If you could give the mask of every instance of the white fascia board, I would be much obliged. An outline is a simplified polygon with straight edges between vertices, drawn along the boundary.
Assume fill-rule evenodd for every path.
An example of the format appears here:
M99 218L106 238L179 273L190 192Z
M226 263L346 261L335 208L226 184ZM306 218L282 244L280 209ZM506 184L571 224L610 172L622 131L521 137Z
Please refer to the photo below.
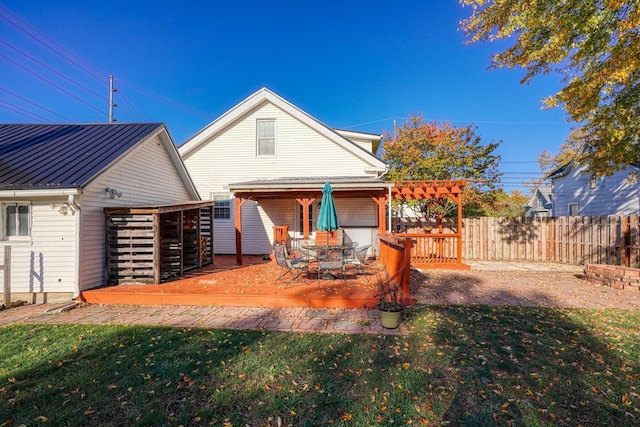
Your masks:
M266 190L281 190L285 189L308 190L322 190L325 184L321 183L317 184L301 183L273 184L264 183L266 184L250 184L245 186L239 185L229 185L230 190L234 192ZM355 189L370 189L393 188L396 184L392 182L386 182L372 183L362 182L360 183L332 183L331 185L333 190L346 189L350 190Z
M383 134L378 134L363 132L354 131L341 129L335 129L336 132L343 136L347 138L351 138L364 139L372 141L379 141L383 138Z
M57 188L55 189L35 189L13 190L0 190L0 197L4 197L21 198L23 199L35 197L56 197L73 195L77 195L81 194L81 188Z

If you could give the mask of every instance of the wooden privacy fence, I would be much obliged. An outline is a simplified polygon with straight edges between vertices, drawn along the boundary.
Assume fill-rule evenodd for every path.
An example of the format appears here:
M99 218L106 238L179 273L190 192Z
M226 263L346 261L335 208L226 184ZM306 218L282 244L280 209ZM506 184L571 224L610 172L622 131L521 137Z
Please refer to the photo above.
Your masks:
M470 260L544 261L578 264L605 264L638 267L640 260L639 243L638 214L629 216L567 217L537 218L482 218L464 219L463 224L463 258Z
M565 217L539 218L495 218L491 217L463 219L462 256L463 260L535 261L544 261L577 264L603 264L640 267L640 225L639 214L629 216ZM394 230L407 232L420 245L434 244L440 237L444 238L447 233L455 232L455 220L445 218L443 222L443 236L428 235L430 243L420 243L421 235L433 227L432 221L421 219L393 218ZM446 251L454 251L453 244L446 242Z

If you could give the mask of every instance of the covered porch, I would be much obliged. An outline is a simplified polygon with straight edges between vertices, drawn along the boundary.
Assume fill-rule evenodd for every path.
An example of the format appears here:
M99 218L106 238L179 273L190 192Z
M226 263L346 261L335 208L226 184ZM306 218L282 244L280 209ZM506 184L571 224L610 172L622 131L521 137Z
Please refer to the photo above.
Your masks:
M243 206L250 200L266 206L272 201L292 200L297 204L300 214L300 218L290 218L285 221L273 223L273 238L271 243L282 242L295 249L296 244L291 242L291 236L287 235L296 229L300 240L307 240L314 234L319 235L312 229L316 218L312 217L315 208L322 199L322 189L325 183L329 182L333 189L334 200L354 200L358 203L344 212L338 208L341 229L348 236L342 236L349 241L357 240L359 244L367 243L358 238L360 232L370 230L369 237L372 248L378 247L372 236L385 233L387 229L387 205L393 183L374 177L308 177L304 178L292 178L262 179L228 185L234 196L236 260L238 265L243 265L243 240L252 238L243 230ZM363 221L366 204L375 206L375 211ZM335 243L336 236L327 236ZM349 236L349 228L354 232Z

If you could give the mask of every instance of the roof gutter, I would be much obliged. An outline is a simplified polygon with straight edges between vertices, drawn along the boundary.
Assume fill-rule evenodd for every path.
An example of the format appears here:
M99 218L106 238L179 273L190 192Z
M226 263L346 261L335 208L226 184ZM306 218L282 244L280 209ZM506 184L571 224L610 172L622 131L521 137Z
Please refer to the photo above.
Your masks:
M60 196L81 195L81 188L57 188L55 189L44 189L4 190L0 190L0 197L43 197Z
M239 192L243 191L272 190L278 190L282 191L287 190L303 190L320 191L325 184L319 184L315 185L307 183L302 183L298 184L294 183L280 184L266 184L230 185L228 186L229 190ZM394 183L388 182L373 183L330 183L334 191L342 189L352 190L353 189L372 189L389 188L394 186ZM330 177L327 181L331 181Z

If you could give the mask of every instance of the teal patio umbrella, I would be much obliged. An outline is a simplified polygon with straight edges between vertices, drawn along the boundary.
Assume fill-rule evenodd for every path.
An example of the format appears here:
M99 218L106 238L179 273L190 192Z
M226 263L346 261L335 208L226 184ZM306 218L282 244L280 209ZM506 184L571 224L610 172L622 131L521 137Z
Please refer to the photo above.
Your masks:
M323 196L321 201L321 205L316 228L321 231L327 231L327 236L326 245L328 251L329 239L329 232L333 232L339 228L337 214L332 194L333 190L329 182L326 182L322 190ZM326 279L335 279L335 277L327 271L321 275L319 270L319 278ZM328 268L330 263L327 262L323 265ZM319 261L319 268L324 264Z
M322 190L323 196L321 202L321 206L317 223L317 230L331 232L336 231L339 227L338 219L332 194L333 190L329 182L326 182ZM327 246L328 244L329 235L327 232Z

